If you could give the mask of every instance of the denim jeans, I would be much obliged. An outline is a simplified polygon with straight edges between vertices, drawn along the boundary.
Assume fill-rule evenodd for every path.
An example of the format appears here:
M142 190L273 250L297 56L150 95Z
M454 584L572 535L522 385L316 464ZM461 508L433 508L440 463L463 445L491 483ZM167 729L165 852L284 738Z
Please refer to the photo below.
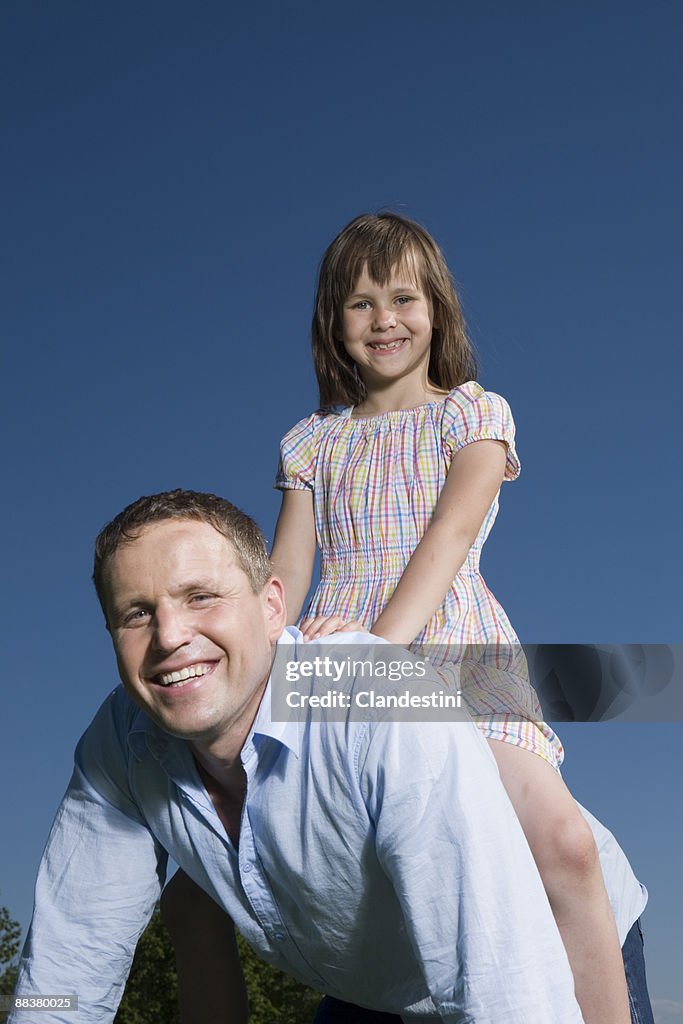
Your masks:
M629 932L623 945L622 952L628 988L632 1024L655 1024L646 983L642 933L640 922L636 921ZM318 1007L313 1024L400 1024L401 1016L361 1008L326 995Z
M643 951L643 935L640 922L638 919L628 934L622 948L622 953L627 981L632 1024L654 1024L653 1012L647 987L645 969L645 961Z

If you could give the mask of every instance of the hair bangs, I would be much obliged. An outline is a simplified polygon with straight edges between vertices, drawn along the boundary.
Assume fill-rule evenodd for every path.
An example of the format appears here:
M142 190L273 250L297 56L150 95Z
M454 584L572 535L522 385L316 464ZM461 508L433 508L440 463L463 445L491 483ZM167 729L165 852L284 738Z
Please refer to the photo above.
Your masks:
M424 284L424 274L414 232L410 230L410 226L404 222L381 218L373 219L364 218L355 231L349 232L348 249L345 256L342 276L347 289L345 299L351 292L365 269L374 283L384 287L395 274L406 275L406 283Z

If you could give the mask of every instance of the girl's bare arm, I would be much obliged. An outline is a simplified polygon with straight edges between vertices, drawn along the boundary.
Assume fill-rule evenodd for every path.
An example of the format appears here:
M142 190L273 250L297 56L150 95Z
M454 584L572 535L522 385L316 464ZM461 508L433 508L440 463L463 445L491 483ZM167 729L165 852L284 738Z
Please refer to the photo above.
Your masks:
M462 566L504 478L507 447L503 441L484 440L471 443L455 455L429 526L409 561L393 595L370 630L393 643L409 645L425 626L444 599L455 576Z
M276 575L284 582L288 624L296 624L310 587L316 551L316 543L313 495L310 490L283 490L281 509L277 521L271 556Z

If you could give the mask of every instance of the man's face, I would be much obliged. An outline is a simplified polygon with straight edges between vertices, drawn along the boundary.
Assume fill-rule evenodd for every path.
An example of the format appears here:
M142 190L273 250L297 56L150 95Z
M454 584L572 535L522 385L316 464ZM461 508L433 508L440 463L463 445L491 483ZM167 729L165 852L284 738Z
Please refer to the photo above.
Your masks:
M191 520L171 520L147 526L137 539L122 544L111 559L106 576L106 611L122 681L131 698L164 730L202 747L248 732L265 689L272 659L272 647L286 623L281 583L271 579L260 594L254 594L231 543L207 523Z

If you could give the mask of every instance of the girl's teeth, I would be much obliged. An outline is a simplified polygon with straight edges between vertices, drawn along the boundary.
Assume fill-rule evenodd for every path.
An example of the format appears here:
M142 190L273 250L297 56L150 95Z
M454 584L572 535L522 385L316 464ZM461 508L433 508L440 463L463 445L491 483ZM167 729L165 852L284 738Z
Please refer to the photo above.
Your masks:
M383 350L387 350L397 348L404 342L401 340L393 342L387 343L372 343L372 347Z

